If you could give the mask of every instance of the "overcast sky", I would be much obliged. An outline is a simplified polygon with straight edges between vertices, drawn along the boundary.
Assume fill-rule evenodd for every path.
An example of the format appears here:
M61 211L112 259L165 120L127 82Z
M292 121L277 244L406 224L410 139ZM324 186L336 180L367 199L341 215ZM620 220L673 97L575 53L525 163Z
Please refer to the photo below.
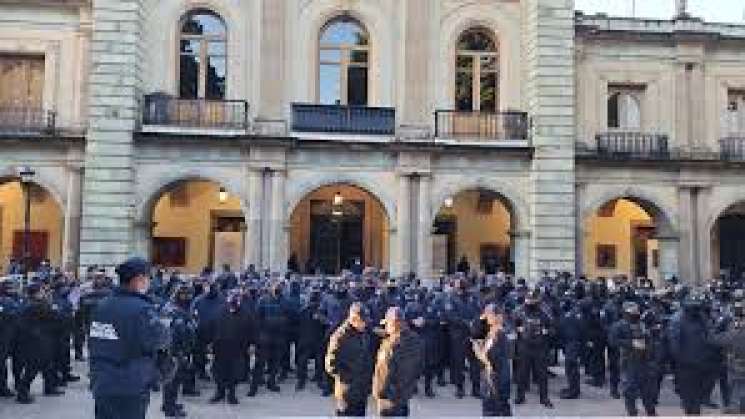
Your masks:
M707 21L716 22L733 22L740 23L745 22L745 0L689 0L689 11L693 16L700 17ZM603 12L615 16L632 16L634 0L575 0L575 9L590 13ZM675 7L675 0L635 0L636 6L636 16L649 18L668 19L674 15Z

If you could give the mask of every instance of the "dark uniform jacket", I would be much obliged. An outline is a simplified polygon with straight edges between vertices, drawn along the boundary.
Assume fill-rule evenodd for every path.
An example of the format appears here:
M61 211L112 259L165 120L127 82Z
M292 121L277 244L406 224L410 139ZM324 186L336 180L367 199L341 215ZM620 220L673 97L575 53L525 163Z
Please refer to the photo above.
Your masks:
M390 409L396 406L405 406L413 395L419 378L424 371L424 352L425 346L423 340L414 332L405 327L399 334L388 336L383 339L378 352L373 381L373 396L377 400L379 409Z
M373 369L372 341L368 332L359 332L346 321L331 335L325 361L326 372L333 377L335 382L334 394L342 410L347 402L357 403L364 402L370 394L370 386Z
M139 396L149 393L151 386L158 379L155 361L157 351L167 348L169 344L169 337L167 329L156 316L154 307L147 296L120 288L113 290L112 295L101 302L92 315L89 340L91 388L94 396Z

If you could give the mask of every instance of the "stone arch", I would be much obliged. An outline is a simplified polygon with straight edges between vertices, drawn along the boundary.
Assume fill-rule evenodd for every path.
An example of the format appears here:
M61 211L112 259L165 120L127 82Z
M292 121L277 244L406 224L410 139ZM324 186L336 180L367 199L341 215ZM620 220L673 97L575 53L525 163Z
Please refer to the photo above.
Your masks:
M163 49L153 48L152 51L169 51L165 54L155 52L147 55L151 61L147 68L167 69L156 77L150 77L154 80L159 80L159 85L149 86L154 91L164 90L173 93L177 93L176 74L178 55L176 50L181 19L189 12L196 9L204 9L212 11L222 19L226 26L228 55L227 66L227 98L250 99L244 93L245 70L237 64L241 62L240 58L250 56L250 51L246 52L247 39L252 40L256 37L252 34L249 38L245 25L245 18L234 0L186 0L177 2L167 1L159 1L153 9L149 19L153 22L145 27L159 29L146 31L151 43L162 45ZM249 42L252 50L256 42Z
M703 214L700 235L700 241L701 257L703 265L701 271L702 278L706 279L715 278L719 275L721 266L721 248L720 237L717 225L718 221L725 215L730 208L745 203L745 195L740 188L734 187L729 187L725 188L718 188L712 192L707 200L707 213ZM731 272L731 274L738 274Z
M580 222L582 223L598 211L605 204L616 199L626 199L633 202L638 205L643 209L651 216L658 228L660 235L675 236L678 234L677 218L676 216L677 212L670 204L665 203L653 194L641 189L635 188L627 188L619 191L618 189L608 188L587 202L582 207Z
M60 184L65 180L57 176L48 172L43 168L34 168L36 172L33 183L45 189L64 213L66 207L67 201L65 194L67 189L66 185ZM18 180L18 167L12 166L0 169L0 179L13 180Z
M149 223L152 217L152 212L159 199L169 190L179 183L187 181L207 181L216 183L225 188L231 194L239 197L243 211L245 216L247 216L248 203L242 192L240 182L234 178L225 175L221 175L214 173L208 173L198 170L192 170L158 178L143 186L143 190L138 192L137 200L135 206L135 221L141 223Z
M341 8L338 1L322 0L308 3L297 18L298 38L305 40L294 45L296 57L300 60L293 65L294 79L297 84L294 90L303 96L298 100L315 100L318 80L318 42L321 31L329 21L340 16L347 15L358 21L368 32L370 39L370 49L369 68L370 74L369 105L387 105L393 102L393 55L395 51L391 26L395 26L390 19L381 9L379 2L353 2ZM308 72L308 64L312 70Z
M449 87L442 90L441 95L447 94L438 98L439 106L452 107L454 99L454 88L453 84L456 47L459 39L467 30L480 27L488 30L496 42L499 55L499 78L500 102L500 108L517 108L521 106L519 88L514 91L509 90L512 85L519 85L520 66L519 53L521 44L520 27L520 16L506 8L504 4L499 3L488 8L475 4L460 7L443 16L440 32L444 34L439 46L440 76L440 83ZM511 102L502 102L509 99Z
M288 210L286 216L289 221L293 211L304 198L313 192L326 186L331 186L341 184L353 186L361 189L367 192L381 204L386 213L388 219L394 226L397 207L394 198L384 190L368 179L363 176L351 176L345 173L327 174L317 176L296 184L288 184L286 201Z
M511 212L512 228L516 232L527 228L529 218L528 206L517 189L504 182L491 178L479 177L481 178L466 178L444 183L433 191L431 206L426 214L430 217L427 221L427 225L431 224L447 198L454 196L461 192L478 189L484 189L497 193L502 198L501 201Z

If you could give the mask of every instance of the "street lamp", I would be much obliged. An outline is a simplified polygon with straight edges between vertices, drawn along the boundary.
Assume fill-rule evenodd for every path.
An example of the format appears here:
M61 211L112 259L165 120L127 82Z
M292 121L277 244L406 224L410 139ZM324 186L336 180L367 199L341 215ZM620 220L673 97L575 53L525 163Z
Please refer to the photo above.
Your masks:
M221 187L219 191L219 195L218 197L221 204L226 202L228 198L228 194L227 190L223 187Z
M341 193L340 192L336 192L333 199L333 204L336 206L340 206L343 204L344 200L344 199Z
M30 191L33 180L36 173L30 166L24 166L19 169L18 173L25 197L24 233L23 240L23 269L24 279L27 283L28 281L30 258L30 242L31 220L31 196Z

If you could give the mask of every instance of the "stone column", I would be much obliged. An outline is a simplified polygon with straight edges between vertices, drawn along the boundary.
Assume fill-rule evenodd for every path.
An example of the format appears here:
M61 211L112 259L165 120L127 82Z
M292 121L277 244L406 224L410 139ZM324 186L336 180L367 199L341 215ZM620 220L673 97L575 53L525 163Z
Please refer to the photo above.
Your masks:
M392 275L402 275L411 271L411 195L411 177L407 174L399 173L398 200L397 225L396 229L397 243L397 252L391 255L392 259L396 257L395 270Z
M79 263L81 216L81 186L82 168L79 166L68 166L68 180L65 212L64 217L64 226L62 252L62 266L65 271L76 272Z
M434 276L432 271L433 257L432 232L431 209L431 175L424 174L419 177L418 219L417 237L417 260L418 264L417 271L418 276L424 281L434 280Z
M151 254L152 232L154 227L154 223L150 219L146 220L135 222L133 226L134 232L134 251L137 255L148 258Z
M526 231L511 231L510 233L512 254L514 254L515 274L515 278L523 278L530 279L530 232Z
M693 198L693 190L689 187L680 187L678 191L679 237L679 247L678 254L680 263L678 269L682 281L692 284L697 280L696 266L695 259L697 256L696 246L695 215L693 208L694 203ZM663 231L659 234L664 237L672 235L671 231ZM660 259L662 259L662 243L660 243ZM660 265L660 270L664 277L664 273L661 260Z
M90 70L88 112L89 117L86 143L85 170L84 174L80 250L81 272L85 267L95 264L109 268L121 262L129 256L134 247L134 156L133 133L136 127L139 109L138 98L140 94L142 72L142 47L141 30L145 12L142 0L92 0L92 19L94 23L90 55Z
M270 223L270 247L269 251L270 257L270 269L274 272L284 272L286 268L287 255L287 239L286 241L287 230L285 227L286 222L285 193L285 185L286 173L282 170L272 171L271 184L271 211L269 215Z
M245 238L245 258L246 264L254 264L257 269L263 268L262 251L262 245L263 241L262 232L262 213L263 191L263 172L259 169L250 169L248 172L248 195L249 199L247 205L247 226Z
M574 164L575 128L575 93L574 14L572 1L544 0L521 0L523 20L522 24L523 44L527 46L524 56L524 102L533 122L531 140L534 150L531 170L530 207L530 275L537 277L543 270L558 270L574 272L575 266L575 185Z

